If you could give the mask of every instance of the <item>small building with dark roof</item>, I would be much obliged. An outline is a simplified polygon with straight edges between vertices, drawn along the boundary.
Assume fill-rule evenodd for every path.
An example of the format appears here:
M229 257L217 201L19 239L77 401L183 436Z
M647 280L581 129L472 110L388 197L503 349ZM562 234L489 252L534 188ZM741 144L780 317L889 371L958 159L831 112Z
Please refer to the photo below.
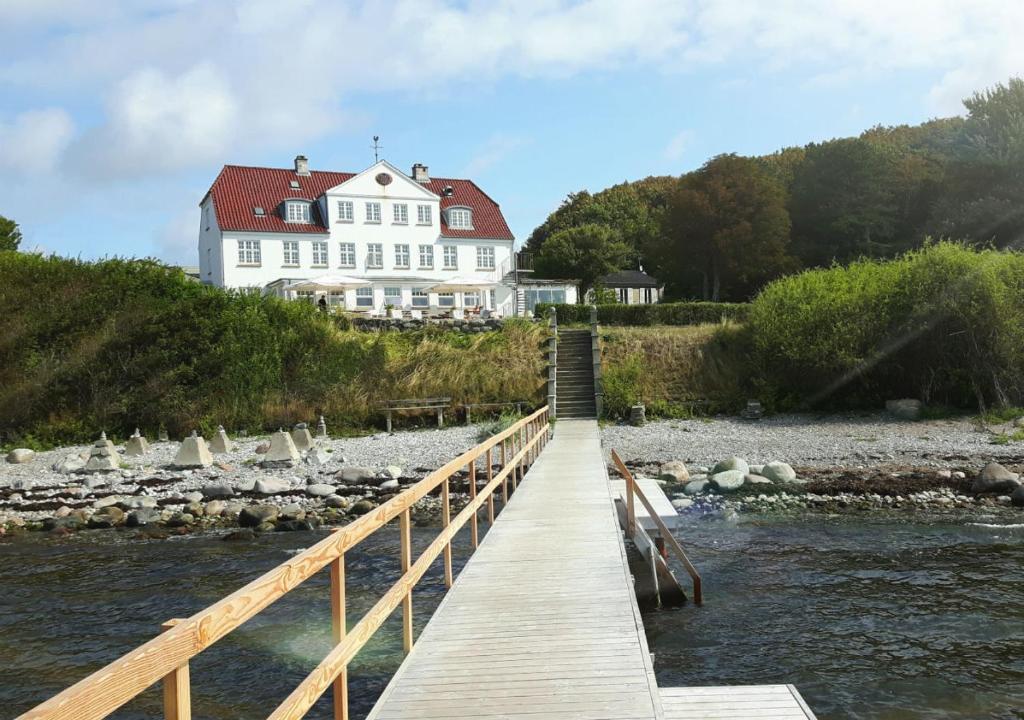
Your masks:
M665 285L642 270L622 270L600 277L597 281L597 285L615 292L616 301L622 304L650 304L659 303Z

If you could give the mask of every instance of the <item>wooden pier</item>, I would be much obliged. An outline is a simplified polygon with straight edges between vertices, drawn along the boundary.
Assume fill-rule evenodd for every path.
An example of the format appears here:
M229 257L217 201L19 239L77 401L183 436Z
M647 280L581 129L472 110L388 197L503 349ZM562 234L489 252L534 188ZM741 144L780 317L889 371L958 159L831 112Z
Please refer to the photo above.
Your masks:
M463 718L540 720L677 720L703 718L814 719L793 686L758 686L727 688L661 688L657 686L613 500L623 492L609 483L596 420L560 420L553 438L545 407L444 465L402 493L214 605L186 619L168 622L159 636L21 716L20 720L100 720L156 682L163 682L166 720L191 720L188 660L317 572L330 568L334 646L322 661L268 717L277 720L302 718L325 692L332 692L334 720L348 719L347 665L395 609L402 607L404 644L408 655L368 716L373 720ZM399 519L402 576L364 616L352 623L346 615L344 553L386 523ZM413 589L434 560L442 556L450 591L416 638L413 609ZM443 529L419 557L412 556L410 507L431 492L440 492ZM660 518L663 503L652 503L626 470L626 516L631 527L639 525L632 501L634 493L664 536L668 531ZM475 552L457 579L452 575L451 540L468 523ZM470 504L451 516L449 480L464 470L469 476ZM664 539L685 559L685 552L671 536ZM480 523L491 525L483 541L478 543ZM699 576L692 571L698 600L700 596Z

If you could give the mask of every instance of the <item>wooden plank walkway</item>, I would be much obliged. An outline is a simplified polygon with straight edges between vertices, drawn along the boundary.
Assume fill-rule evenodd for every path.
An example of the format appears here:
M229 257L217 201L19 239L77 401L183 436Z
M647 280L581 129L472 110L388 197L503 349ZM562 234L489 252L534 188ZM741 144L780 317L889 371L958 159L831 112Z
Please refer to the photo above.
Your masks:
M660 692L666 720L738 720L742 719L771 720L816 720L794 685L764 685L760 686L730 686L662 688Z
M396 720L404 718L523 718L635 720L662 718L660 700L618 525L612 506L596 420L562 420L556 426L555 434L423 630L414 647L369 715L372 720Z

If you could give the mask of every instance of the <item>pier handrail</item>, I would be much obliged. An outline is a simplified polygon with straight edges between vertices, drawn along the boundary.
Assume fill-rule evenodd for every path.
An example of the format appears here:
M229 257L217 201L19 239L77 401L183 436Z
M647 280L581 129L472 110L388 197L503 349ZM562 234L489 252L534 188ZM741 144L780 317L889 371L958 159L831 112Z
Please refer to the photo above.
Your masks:
M473 550L478 544L478 513L486 502L489 522L494 522L494 494L500 485L507 503L510 479L513 492L528 466L537 458L547 441L550 427L548 406L543 407L435 470L409 488L221 600L186 619L167 622L164 632L15 719L20 720L101 720L157 682L164 680L164 707L166 720L188 720L190 716L188 681L188 661L330 564L331 568L331 600L335 647L269 718L302 718L328 687L334 686L334 720L348 719L346 666L400 603L403 607L403 646L408 653L413 644L412 590L438 555L444 553L445 581L450 588L452 581L451 539L469 520ZM400 518L402 576L349 632L345 626L344 556L347 551L395 518ZM440 487L442 502L442 531L418 558L412 559L410 509L419 500ZM468 466L470 502L454 518L450 517L449 479ZM476 480L477 460L485 457L487 484L477 493ZM501 470L493 474L494 448L498 448Z
M632 536L636 521L635 507L633 497L637 497L659 529L661 536L683 564L692 580L694 602L697 606L702 604L702 589L701 576L686 554L681 545L661 519L615 450L611 451L612 460L625 479L626 485L626 499L628 534Z

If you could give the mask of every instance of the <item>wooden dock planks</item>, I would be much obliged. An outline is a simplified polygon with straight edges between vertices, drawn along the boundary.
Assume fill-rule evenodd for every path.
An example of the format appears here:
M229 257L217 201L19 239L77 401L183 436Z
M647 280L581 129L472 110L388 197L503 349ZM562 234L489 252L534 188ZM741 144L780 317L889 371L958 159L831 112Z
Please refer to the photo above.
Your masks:
M660 690L665 720L816 720L814 715L793 685L764 685L760 686L732 686L664 688Z
M597 424L594 420L560 420L554 436L418 638L415 647L387 687L369 717L375 720L398 720L404 718L524 718L637 720L662 717L658 692L607 483Z

